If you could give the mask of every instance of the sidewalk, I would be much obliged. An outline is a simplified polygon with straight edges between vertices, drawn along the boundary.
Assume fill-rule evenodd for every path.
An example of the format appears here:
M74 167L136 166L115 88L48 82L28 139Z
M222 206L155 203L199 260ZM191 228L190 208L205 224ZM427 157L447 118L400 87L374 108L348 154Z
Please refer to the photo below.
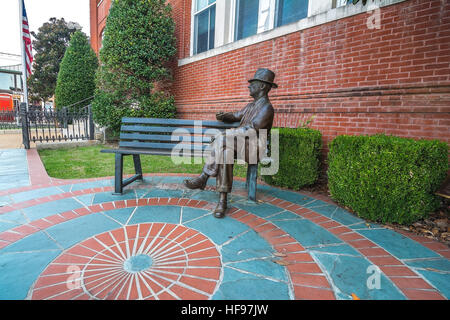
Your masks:
M112 178L73 180L50 179L46 174L36 150L21 150L0 150L0 158L12 173L7 174L1 162L0 186L10 189L0 191L0 299L222 299L231 300L254 299L396 299L448 299L450 295L450 249L438 242L406 232L400 233L360 219L341 208L318 197L262 185L258 186L258 204L247 201L244 180L236 180L229 200L230 208L225 219L216 219L209 213L218 200L214 178L204 191L186 190L181 183L186 176L164 174L146 175L144 181L130 185L122 196L112 196Z
M22 149L0 149L0 190L4 190L8 189L21 187L30 185L30 180L29 176L27 159L26 154L26 150Z

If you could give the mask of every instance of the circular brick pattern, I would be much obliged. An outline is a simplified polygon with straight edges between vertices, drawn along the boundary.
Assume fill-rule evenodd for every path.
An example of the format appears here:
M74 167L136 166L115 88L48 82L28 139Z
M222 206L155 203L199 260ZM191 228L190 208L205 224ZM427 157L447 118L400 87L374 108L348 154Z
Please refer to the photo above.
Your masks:
M145 224L132 225L106 232L87 239L69 249L52 262L40 276L33 289L32 299L91 299L128 299L209 299L216 289L221 271L220 255L214 243L207 237L195 230L179 225L164 223L143 223Z

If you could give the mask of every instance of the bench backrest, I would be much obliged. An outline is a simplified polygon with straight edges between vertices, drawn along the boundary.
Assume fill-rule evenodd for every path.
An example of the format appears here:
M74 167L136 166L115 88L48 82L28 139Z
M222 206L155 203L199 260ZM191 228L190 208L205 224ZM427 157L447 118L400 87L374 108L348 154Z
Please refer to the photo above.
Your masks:
M136 118L124 117L122 121L119 146L121 148L132 148L152 150L159 154L169 154L175 146L186 150L190 149L194 153L200 153L205 151L214 135L229 128L235 128L239 126L239 122L229 123L225 123L220 121L200 120L174 119L146 118Z

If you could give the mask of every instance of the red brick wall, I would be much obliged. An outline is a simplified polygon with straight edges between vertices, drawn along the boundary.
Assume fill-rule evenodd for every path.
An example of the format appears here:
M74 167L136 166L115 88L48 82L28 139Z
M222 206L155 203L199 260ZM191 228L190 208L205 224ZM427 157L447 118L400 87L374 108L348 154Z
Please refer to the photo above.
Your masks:
M98 7L97 4L101 0L90 0L90 30L91 46L97 54L100 48L101 42L100 36L106 24L106 20L111 4L111 0L104 0Z
M276 111L275 126L296 126L300 120L315 116L311 126L322 131L325 144L338 134L372 134L381 132L407 137L440 139L450 144L450 2L437 0L411 0L381 8L381 29L368 29L366 25L369 14L365 13L314 27L179 67L174 67L174 80L171 89L175 96L179 118L211 119L218 110L232 111L242 108L249 99L247 87L247 81L259 67L268 67L276 73L276 81L280 87L271 91L269 95ZM189 57L191 18L191 0L170 0L176 25L176 34L178 41L178 58Z

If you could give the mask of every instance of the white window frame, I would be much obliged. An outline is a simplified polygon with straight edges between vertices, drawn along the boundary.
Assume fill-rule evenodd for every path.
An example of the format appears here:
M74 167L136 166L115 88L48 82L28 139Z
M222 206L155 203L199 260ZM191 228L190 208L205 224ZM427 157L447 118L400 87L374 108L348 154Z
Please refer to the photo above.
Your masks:
M216 7L216 15L214 41L214 48L216 47L217 25L217 2L220 0L215 0L213 3L209 4L205 7L198 11L197 10L196 5L197 1L196 0L192 0L191 13L191 42L190 55L193 56L196 46L195 31L195 16L201 13L206 10L209 10L209 8L215 5ZM209 46L209 36L208 38L208 48ZM208 23L210 23L210 20L208 20ZM205 51L207 51L212 49L208 49ZM196 54L200 54L201 53L194 53ZM209 29L210 25L209 27L208 25L208 31Z
M277 0L259 0L258 19L257 35L258 34L273 29L275 24L275 14L277 2ZM262 6L264 5L264 1L267 6L269 7L266 9L270 11L269 12L267 19L268 19L268 26L266 22L266 24L262 25L260 20L262 20L262 15L264 12Z

